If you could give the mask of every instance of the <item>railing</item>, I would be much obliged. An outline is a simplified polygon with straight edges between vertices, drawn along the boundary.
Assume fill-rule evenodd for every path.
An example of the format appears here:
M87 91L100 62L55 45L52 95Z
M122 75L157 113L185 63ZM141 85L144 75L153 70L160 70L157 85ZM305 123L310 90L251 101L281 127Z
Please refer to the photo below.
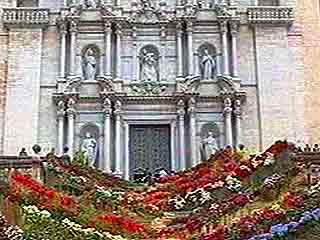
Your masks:
M49 9L31 8L7 8L3 9L3 23L6 25L45 25L49 24Z
M33 176L36 176L39 181L45 181L44 177L45 177L44 171L45 173L45 171L43 163L47 160L44 158L41 159L41 162L33 160L32 157L27 157L7 156L0 156L0 175L5 175L9 178L9 172L13 169L17 169L25 173L30 174Z
M288 24L292 23L294 20L294 13L293 8L287 7L248 7L247 11L248 15L248 22L252 24L278 24L276 23Z

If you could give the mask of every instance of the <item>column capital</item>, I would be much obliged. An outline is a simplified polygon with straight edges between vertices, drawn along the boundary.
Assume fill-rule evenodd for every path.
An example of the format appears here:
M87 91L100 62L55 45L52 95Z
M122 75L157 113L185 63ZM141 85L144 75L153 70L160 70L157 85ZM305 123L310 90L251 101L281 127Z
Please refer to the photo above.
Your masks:
M221 33L226 33L227 31L227 25L228 21L224 19L220 20L219 21L219 25Z
M234 104L234 108L233 112L236 117L241 117L242 113L241 108L241 102L238 98L237 100L235 100Z
M73 98L69 98L67 101L67 114L70 115L75 115L76 113L76 107L75 109L76 102Z
M112 26L112 22L109 20L104 20L103 24L104 32L107 33L111 33L112 32L112 28L111 28Z
M57 22L56 22L59 29L61 35L63 35L67 34L67 22L65 18L63 18L59 17L57 20Z
M120 116L122 112L122 104L118 99L115 104L115 108L114 113L116 116Z
M181 23L180 21L176 23L176 32L178 36L181 36L183 32L183 26L182 21Z
M105 98L103 104L103 110L105 114L105 117L110 117L110 116L112 112L111 104L112 104L111 100L109 98Z
M122 35L122 24L120 23L116 23L115 28L116 26L116 34L118 35Z
M231 34L232 36L236 36L238 34L239 30L239 20L230 20L229 23Z
M57 104L57 117L60 118L64 117L65 113L65 104L63 100L60 100Z
M194 116L196 107L196 101L193 97L189 99L188 104L189 105L188 108L188 112L193 116Z
M77 33L78 31L78 20L76 19L72 19L69 21L70 25L70 29L71 33Z
M231 113L232 111L232 103L230 98L226 98L224 101L224 105L223 114L226 115Z
M178 101L177 108L177 113L180 118L180 119L184 117L185 113L185 104L183 100L182 99Z
M166 38L166 26L165 25L161 25L160 32L160 36L163 40L164 39Z
M186 30L188 33L189 34L193 32L193 27L194 25L192 21L188 21L186 24Z

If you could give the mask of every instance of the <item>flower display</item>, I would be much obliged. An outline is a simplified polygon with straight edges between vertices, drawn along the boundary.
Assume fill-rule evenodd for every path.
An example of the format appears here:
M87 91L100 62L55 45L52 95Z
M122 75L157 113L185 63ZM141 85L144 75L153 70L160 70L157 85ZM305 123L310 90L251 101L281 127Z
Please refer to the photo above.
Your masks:
M51 157L49 165L50 181L42 184L16 171L9 177L8 192L3 197L14 204L17 209L22 209L23 222L19 236L33 239L122 240L213 240L274 239L285 238L315 224L320 218L320 198L318 198L320 187L318 182L308 190L300 181L296 181L299 176L289 164L288 154L281 154L288 149L288 143L279 141L261 154L247 156L244 161L241 154L222 151L216 153L214 157L186 171L180 172L175 175L163 177L150 186L134 184L114 177L95 169L73 165L65 165L55 157ZM267 201L263 197L264 193L270 193L265 189L277 189L275 196Z

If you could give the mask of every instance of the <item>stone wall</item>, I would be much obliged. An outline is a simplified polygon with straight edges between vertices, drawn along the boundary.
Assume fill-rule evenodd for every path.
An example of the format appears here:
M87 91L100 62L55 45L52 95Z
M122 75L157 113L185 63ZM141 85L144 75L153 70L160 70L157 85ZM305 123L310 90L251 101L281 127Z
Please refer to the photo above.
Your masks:
M5 110L4 143L4 154L17 154L21 147L26 147L30 153L32 145L38 142L39 120L40 86L40 78L42 43L43 34L41 29L31 29L25 28L23 29L10 29L9 34L8 74L6 106Z
M255 44L256 48L258 75L257 73L258 94L260 109L260 113L262 144L262 148L266 147L276 140L281 139L286 139L295 141L299 136L303 136L304 132L303 125L304 118L303 113L303 78L302 59L298 56L302 54L301 45L298 45L299 39L289 39L286 27L263 27L257 26L255 32Z
M320 141L320 120L318 112L319 112L320 100L320 69L319 65L320 53L320 18L319 1L315 0L300 0L297 4L297 16L299 21L302 25L304 44L304 65L305 77L304 75L305 83L304 85L305 89L305 100L304 98L305 113L304 111L306 138L303 140L307 143L314 143Z

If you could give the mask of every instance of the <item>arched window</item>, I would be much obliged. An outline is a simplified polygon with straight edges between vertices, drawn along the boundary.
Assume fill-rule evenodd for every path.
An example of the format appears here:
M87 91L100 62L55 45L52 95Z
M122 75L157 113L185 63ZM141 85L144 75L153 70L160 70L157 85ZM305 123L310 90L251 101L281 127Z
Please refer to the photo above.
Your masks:
M38 0L18 0L17 3L17 7L38 7L39 5L39 4Z

